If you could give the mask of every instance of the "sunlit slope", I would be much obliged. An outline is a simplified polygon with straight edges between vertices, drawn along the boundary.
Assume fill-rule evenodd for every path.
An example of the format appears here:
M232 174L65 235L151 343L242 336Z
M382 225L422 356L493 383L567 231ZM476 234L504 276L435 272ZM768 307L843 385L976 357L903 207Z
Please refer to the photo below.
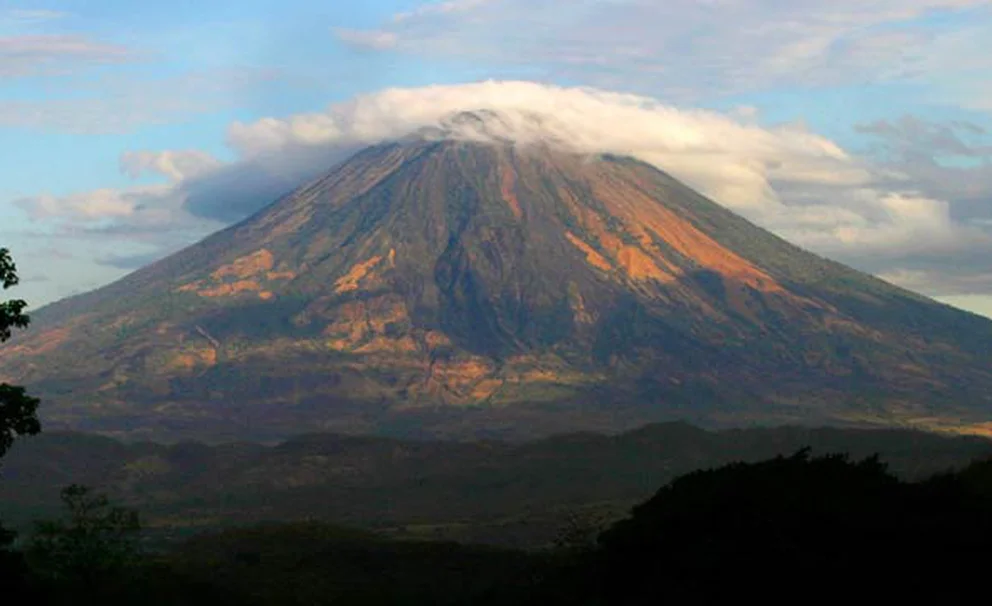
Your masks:
M578 156L539 145L525 146L414 139L370 148L249 219L104 288L39 311L32 331L0 350L0 374L27 384L44 397L50 423L111 431L210 437L273 437L314 429L435 435L531 435L578 428L619 428L675 416L721 423L800 421L910 422L927 426L975 424L992 417L992 322L942 305L804 252L713 203L651 166L627 158Z

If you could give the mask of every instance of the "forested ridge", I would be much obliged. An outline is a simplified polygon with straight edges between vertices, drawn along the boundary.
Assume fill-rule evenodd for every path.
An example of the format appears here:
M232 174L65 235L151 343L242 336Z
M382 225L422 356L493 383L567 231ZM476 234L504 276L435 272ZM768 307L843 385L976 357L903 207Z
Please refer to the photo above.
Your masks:
M394 540L372 533L315 523L257 525L200 535L163 551L142 550L135 515L78 486L64 490L65 512L61 518L40 523L2 556L4 583L53 604L359 604L603 604L708 603L736 599L811 601L847 599L850 595L881 600L956 600L972 594L967 579L981 579L992 543L992 462L977 462L960 471L910 483L894 477L877 457L855 460L843 455L813 456L806 450L754 463L735 463L682 475L620 520L598 529L601 519L564 518L555 544L543 549L515 550L438 541Z

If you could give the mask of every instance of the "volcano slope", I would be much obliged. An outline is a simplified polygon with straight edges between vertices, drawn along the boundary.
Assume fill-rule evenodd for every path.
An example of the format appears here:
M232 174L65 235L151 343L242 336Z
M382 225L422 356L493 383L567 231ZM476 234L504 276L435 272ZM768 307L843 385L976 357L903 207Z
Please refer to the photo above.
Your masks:
M675 417L719 425L762 423L907 423L926 427L977 428L992 415L992 324L801 250L746 221L649 165L626 157L574 155L539 143L528 146L414 138L367 149L248 219L108 286L39 310L32 331L0 349L0 378L26 384L44 399L48 425L153 437L274 438L312 430L418 435L523 437L580 429L612 430Z

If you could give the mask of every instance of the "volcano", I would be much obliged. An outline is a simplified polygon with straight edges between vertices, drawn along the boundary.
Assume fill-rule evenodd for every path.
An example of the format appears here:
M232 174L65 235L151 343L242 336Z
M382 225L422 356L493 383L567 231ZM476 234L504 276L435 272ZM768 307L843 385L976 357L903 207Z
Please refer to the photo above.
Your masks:
M741 218L650 165L627 157L578 155L548 143L452 140L427 134L368 148L248 219L106 287L39 310L31 330L0 349L0 378L25 384L43 399L48 425L148 437L273 438L314 430L415 435L524 437L573 430L617 430L673 417L718 425L765 423L880 423L963 428L989 420L992 401L992 324L804 251Z

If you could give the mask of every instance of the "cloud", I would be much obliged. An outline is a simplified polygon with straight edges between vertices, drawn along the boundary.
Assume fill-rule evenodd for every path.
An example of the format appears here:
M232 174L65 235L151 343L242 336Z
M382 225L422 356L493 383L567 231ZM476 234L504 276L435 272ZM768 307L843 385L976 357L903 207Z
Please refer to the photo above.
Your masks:
M523 142L553 138L582 153L609 152L632 154L665 167L718 198L731 198L753 207L776 202L768 177L771 173L784 180L862 183L871 178L865 171L849 162L844 152L832 142L792 126L769 130L743 124L714 112L681 111L642 97L581 89L569 89L522 82L491 82L460 86L438 86L415 89L391 89L328 108L327 112L298 115L283 119L266 118L252 123L235 123L229 128L228 143L244 161L183 185L189 194L188 207L194 214L227 220L255 209L367 145L401 137L426 127L444 127L444 136L475 139L493 136ZM481 108L499 111L499 122L489 122L490 133L473 132L473 125L445 122L454 113Z
M313 177L360 147L401 137L415 131L433 132L435 136L473 140L551 141L580 153L608 152L635 156L669 172L732 209L802 245L875 272L930 267L934 261L949 265L977 250L992 250L992 229L960 217L959 196L950 201L934 188L928 188L907 166L875 164L850 154L835 142L794 123L762 128L753 122L753 112L722 113L672 107L647 97L582 88L566 88L523 82L484 82L475 84L387 90L328 107L327 111L231 125L227 142L244 159L220 172L230 184L244 183L241 177L256 179L251 187L231 188L208 173L200 182L187 184L187 207L193 214L227 220L250 213L294 184ZM983 147L963 142L983 135L976 125L956 124L957 140L942 129L909 120L868 126L864 129L892 134L893 140L977 154ZM464 110L493 112L482 120L451 118ZM246 191L265 192L265 196L252 196ZM975 289L984 281L967 282Z
M119 64L135 60L137 55L130 49L118 45L97 41L85 36L68 34L37 34L0 37L0 78L7 78L67 73L72 69L81 65Z
M975 138L983 139L988 134L984 128L976 124L965 121L935 122L910 115L906 115L896 120L881 120L856 126L858 132L876 137L888 153L903 157L921 152L930 156L960 156L977 158L992 157L992 145L973 142Z
M47 23L69 16L55 11L33 10L13 10L0 13L0 80L30 78L24 85L27 97L15 91L0 98L0 127L86 134L124 134L139 126L167 123L190 114L200 113L240 102L275 78L276 70L250 67L234 67L176 71L169 68L166 57L156 51L134 48L75 32L55 32L62 24L52 27ZM140 70L135 68L134 63L143 63Z
M98 78L89 76L77 78L65 77L65 82L51 85L45 97L37 100L0 100L0 127L85 134L117 134L128 133L141 126L169 123L186 116L208 112L224 107L232 106L273 83L280 76L273 70L249 68L232 68L189 72L176 76L152 77L138 77L128 74L113 74Z
M580 153L608 152L633 155L668 169L719 199L733 200L738 207L756 208L780 205L772 181L851 187L867 185L874 176L832 141L793 124L765 129L713 111L676 109L646 97L579 88L565 88L525 82L484 82L475 84L387 90L333 106L323 113L293 116L283 120L269 118L250 123L234 123L229 130L228 143L246 159L285 171L291 166L299 173L326 168L334 153L400 137L427 127L440 128L443 136L467 139L501 138L523 143L540 140L554 140ZM497 115L481 126L470 121L450 121L458 111L492 109Z
M861 132L872 137L875 143L874 151L892 172L910 179L917 189L929 196L949 200L952 214L959 221L987 228L992 220L992 137L982 126L960 121L932 121L913 116L905 116L895 121L880 121L858 127Z
M397 35L391 32L379 31L369 31L344 28L333 28L333 33L338 40L348 46L361 49L382 50L386 50L395 47L398 41Z
M98 263L102 265L121 270L132 271L150 264L162 258L165 253L160 250L155 250L150 252L131 254L111 254L98 258Z
M204 174L220 171L225 165L205 152L188 150L154 152L145 150L123 153L119 161L121 171L135 178L150 173L166 177L168 184L140 185L116 189L106 188L60 196L41 194L14 200L12 204L26 213L36 227L36 233L13 234L14 238L27 242L54 241L80 252L70 257L51 248L37 253L62 272L71 271L88 275L101 275L107 280L156 260L220 229L225 224L192 215L184 207L187 195L181 186Z
M0 21L8 21L24 23L44 22L67 18L70 14L62 11L39 9L10 9L0 13Z
M184 244L192 237L205 235L209 230L218 228L221 224L206 222L189 214L184 208L185 195L175 184L130 187L119 189L101 189L62 196L43 194L14 200L13 204L23 210L36 224L47 229L43 236L105 242L115 240L152 246Z
M27 212L33 220L46 220L55 219L76 222L91 222L134 215L139 207L139 202L150 191L124 191L112 189L101 189L89 192L59 197L46 194L15 200L14 204Z
M934 294L992 292L992 282L979 270L992 254L992 224L979 221L992 215L961 211L962 197L945 195L912 170L919 164L873 163L849 153L834 141L796 124L759 127L750 111L728 113L672 107L647 97L585 88L568 88L525 82L489 82L460 85L386 90L329 106L325 111L230 125L226 142L240 159L224 164L198 151L132 152L121 157L121 169L135 176L149 170L170 178L169 184L54 198L40 196L19 203L39 220L61 220L82 233L156 244L161 250L189 242L186 226L215 226L244 218L309 179L314 178L362 147L410 135L478 141L544 142L584 154L611 153L634 156L663 169L743 215L801 245L908 284L924 272L944 272L927 292ZM973 138L984 136L975 125L953 126L951 138L941 128L905 120L865 126L897 149L937 144L958 154L983 149ZM964 185L944 186L943 193L954 193ZM119 267L121 259L104 258Z
M981 315L992 318L992 296L984 295L962 295L954 296L940 297L938 300L950 305Z
M194 217L183 209L184 196L174 184L105 189L62 196L40 195L16 200L14 204L24 210L34 222L34 232L6 234L11 244L17 244L18 260L25 270L53 277L53 285L26 285L24 297L37 304L97 287L192 243L221 228L223 224ZM58 242L57 250L39 243Z
M934 231L944 229L944 238L930 238L935 242L943 242L942 246L919 251L904 246L896 270L884 256L872 259L866 266L884 272L885 277L907 287L931 294L948 295L992 294L992 274L989 270L992 247L988 237L992 231L992 138L983 126L961 121L933 121L914 116L904 116L898 119L862 125L857 129L875 140L874 152L884 163L880 166L894 176L885 185L893 182L915 189L922 196L941 201L948 210L940 215L941 219L949 217L956 229L949 231L935 218L919 226Z
M951 40L926 20L935 13L987 10L987 0L834 0L826 3L820 0L666 0L660 3L637 0L467 0L433 3L392 17L373 30L334 32L343 42L389 40L382 48L416 55L451 58L476 63L524 66L539 69L549 78L575 77L600 86L613 86L619 78L634 90L664 91L668 98L731 93L798 84L817 85L911 78L926 70L957 68L953 54L965 46L979 57L988 34ZM630 77L650 73L651 79Z
M121 155L119 163L121 171L134 179L145 173L150 173L164 176L174 182L179 182L219 169L223 163L206 152L195 150L157 151L146 151L127 151Z
M320 168L312 164L299 165L297 178L257 161L248 161L234 164L189 180L178 186L178 190L185 199L184 208L194 216L226 223L233 223L246 217L288 193L319 172ZM330 168L335 162L330 162L323 168Z
M928 293L944 297L954 297L984 295L992 295L992 271L976 272L963 275L957 273L937 270L914 270L898 269L880 273L881 278L909 289L919 292Z
M393 22L401 22L424 17L436 15L450 15L465 12L492 4L495 0L444 0L446 1L434 2L420 6L411 11L397 13L393 18Z
M46 275L38 273L35 273L26 275L20 277L20 283L27 284L36 283L34 284L42 283L46 283L51 281L50 277Z

